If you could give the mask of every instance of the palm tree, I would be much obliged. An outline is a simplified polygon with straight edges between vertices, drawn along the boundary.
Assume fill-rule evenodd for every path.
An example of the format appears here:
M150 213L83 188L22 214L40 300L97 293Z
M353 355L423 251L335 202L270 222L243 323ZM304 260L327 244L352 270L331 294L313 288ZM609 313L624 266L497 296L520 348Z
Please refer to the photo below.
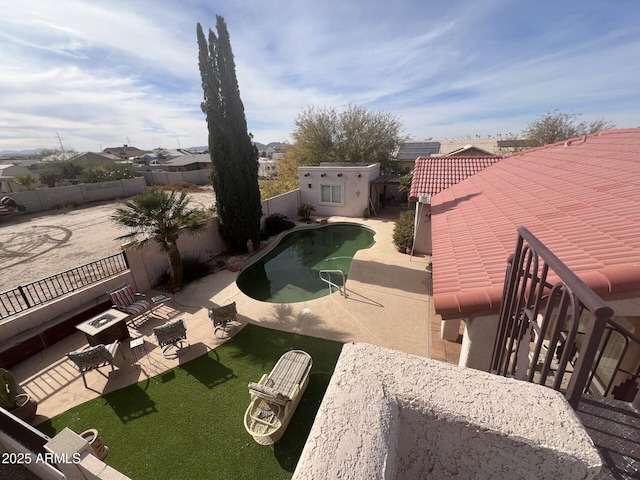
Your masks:
M162 250L167 253L170 266L171 276L170 288L173 292L181 287L183 279L183 267L177 241L182 231L192 234L198 233L204 229L205 224L199 211L186 208L189 202L186 192L179 193L175 191L168 193L162 190L151 190L135 196L129 201L125 203L125 207L118 208L111 218L116 223L130 229L130 233L117 238L128 240L131 246L139 248L150 240L157 242Z

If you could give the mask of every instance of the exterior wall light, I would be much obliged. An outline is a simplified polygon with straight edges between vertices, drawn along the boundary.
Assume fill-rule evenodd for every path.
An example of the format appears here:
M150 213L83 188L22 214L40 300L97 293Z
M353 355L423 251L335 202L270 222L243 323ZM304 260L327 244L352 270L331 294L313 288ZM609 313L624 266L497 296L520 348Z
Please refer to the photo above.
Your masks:
M357 176L359 178L361 178L361 173L358 173Z

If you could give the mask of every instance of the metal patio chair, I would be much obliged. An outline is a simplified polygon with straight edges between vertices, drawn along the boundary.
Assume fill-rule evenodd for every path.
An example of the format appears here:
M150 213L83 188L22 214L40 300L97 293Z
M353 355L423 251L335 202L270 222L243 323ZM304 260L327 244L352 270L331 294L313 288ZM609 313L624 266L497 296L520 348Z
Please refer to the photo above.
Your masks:
M236 320L237 315L236 302L231 303L223 306L216 306L208 310L208 315L213 324L214 334L217 338L223 338L227 336L226 328L228 323Z
M119 340L107 345L101 344L96 345L84 350L80 350L72 352L66 354L69 359L77 366L81 374L85 388L88 388L86 381L85 374L88 371L102 367L102 366L111 365L111 371L115 371L113 361L120 344Z
M167 355L170 349L174 347L181 351L183 348L183 343L187 343L187 347L190 347L186 333L186 325L183 319L179 319L161 326L155 327L153 330L158 344L162 350L163 357L168 358ZM176 352L176 356L180 355Z

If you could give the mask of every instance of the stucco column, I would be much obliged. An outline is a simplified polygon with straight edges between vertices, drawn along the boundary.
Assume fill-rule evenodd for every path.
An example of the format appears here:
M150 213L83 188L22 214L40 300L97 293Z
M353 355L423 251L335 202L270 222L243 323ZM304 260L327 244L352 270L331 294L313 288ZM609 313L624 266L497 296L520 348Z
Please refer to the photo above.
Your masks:
M490 316L481 316L464 319L465 323L465 328L459 361L460 366L468 367L484 371L489 371L494 344L498 326L498 315L492 315Z

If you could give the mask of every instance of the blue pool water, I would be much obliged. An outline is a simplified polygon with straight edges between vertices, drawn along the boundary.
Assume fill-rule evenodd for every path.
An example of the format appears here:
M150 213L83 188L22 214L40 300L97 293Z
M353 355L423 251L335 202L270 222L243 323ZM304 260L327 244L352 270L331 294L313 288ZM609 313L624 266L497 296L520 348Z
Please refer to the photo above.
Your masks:
M322 281L319 276L320 270L341 270L347 277L354 253L358 250L368 248L374 243L374 232L369 228L354 224L338 223L315 228L296 231L285 235L275 247L261 258L244 269L237 278L237 285L247 295L258 300L275 303L294 303L321 297L329 294L328 284ZM341 285L342 280L341 276L333 274L332 281Z

